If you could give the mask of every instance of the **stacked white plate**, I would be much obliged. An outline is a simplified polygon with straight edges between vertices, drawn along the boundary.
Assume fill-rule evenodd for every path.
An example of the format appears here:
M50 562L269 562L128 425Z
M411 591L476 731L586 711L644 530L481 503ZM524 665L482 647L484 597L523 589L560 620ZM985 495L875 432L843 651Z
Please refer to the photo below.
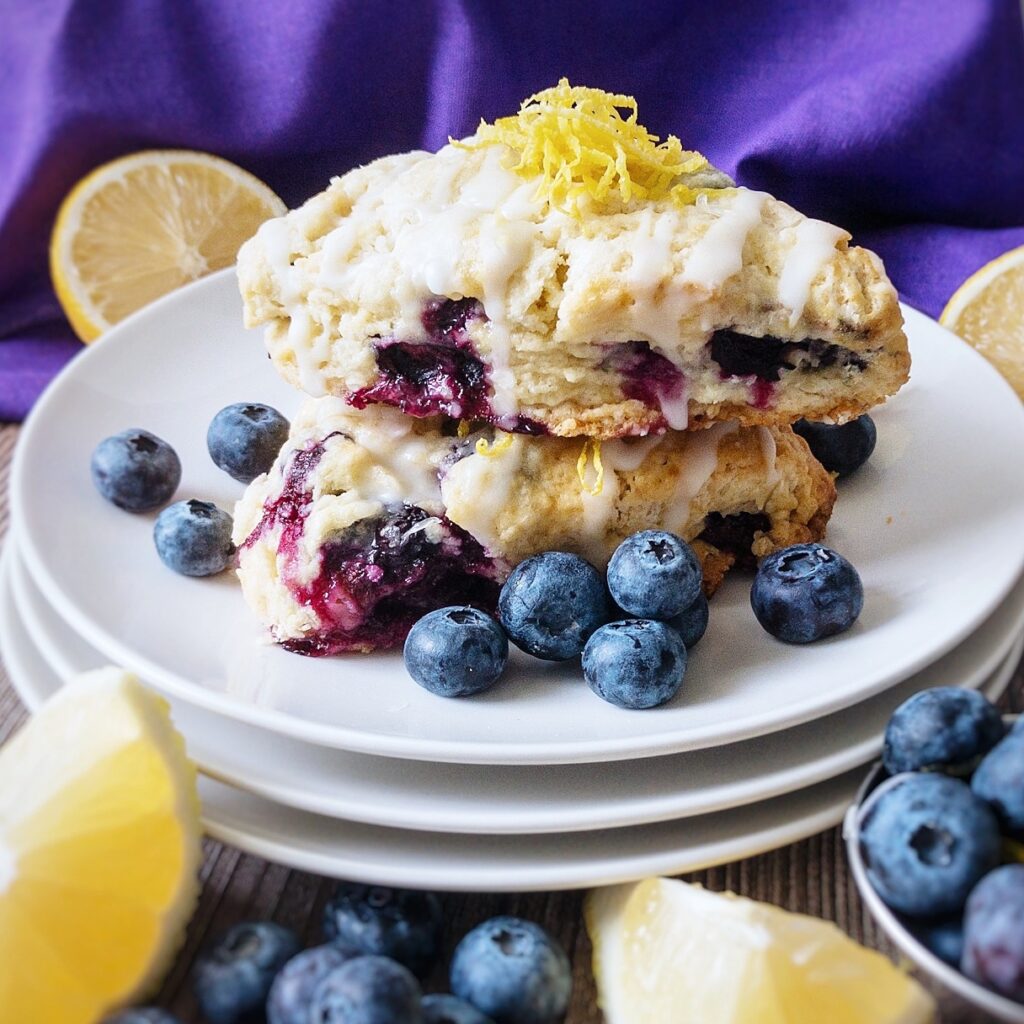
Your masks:
M127 515L100 499L89 480L90 451L101 438L129 427L144 427L173 443L185 467L179 497L200 497L230 509L243 490L209 462L205 431L216 410L235 401L265 401L290 414L301 400L276 377L255 334L244 331L233 276L225 271L169 296L131 318L76 359L51 386L25 425L12 471L12 530L0 572L0 649L19 693L31 707L83 670L110 663L124 665L168 699L199 767L206 827L217 838L298 868L385 884L492 891L586 886L705 867L782 845L840 822L894 706L923 687L956 683L1000 694L1020 659L1024 619L1024 408L1003 380L972 350L919 313L906 308L914 378L898 397L875 414L880 444L870 463L842 485L828 540L858 567L867 590L864 614L848 634L803 648L779 644L761 630L748 607L749 579L731 578L713 601L709 632L693 654L681 694L666 707L635 713L607 706L588 690L576 665L551 666L516 654L499 686L475 698L447 701L424 692L406 676L399 653L309 660L268 645L229 574L205 581L177 577L161 565L151 544L152 516Z

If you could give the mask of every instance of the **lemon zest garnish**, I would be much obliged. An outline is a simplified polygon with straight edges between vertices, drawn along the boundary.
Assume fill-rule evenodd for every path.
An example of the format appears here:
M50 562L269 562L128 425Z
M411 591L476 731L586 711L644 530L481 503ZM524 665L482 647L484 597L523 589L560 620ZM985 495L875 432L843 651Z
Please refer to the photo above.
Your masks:
M582 489L593 496L599 495L603 489L604 469L601 454L601 440L587 438L584 442L577 463L577 473ZM595 475L595 481L593 485L588 485L586 481L586 471L588 460L592 456Z
M635 97L572 85L563 77L556 86L537 93L524 100L517 115L497 119L492 125L482 120L474 138L464 141L450 140L458 147L471 150L497 144L507 145L519 158L511 170L527 179L540 178L535 198L549 201L552 206L579 217L584 198L603 205L615 196L625 203L635 199L669 199L680 205L692 204L700 194L718 190L693 188L678 181L680 177L709 168L708 160L700 153L683 149L678 138L670 134L663 142L639 123Z
M479 438L475 445L475 452L480 455L486 457L494 457L509 449L513 441L513 435L510 433L505 433L497 440L489 444L485 438Z
M458 421L457 434L458 438L463 439L467 437L470 432L471 425L469 420L462 419Z

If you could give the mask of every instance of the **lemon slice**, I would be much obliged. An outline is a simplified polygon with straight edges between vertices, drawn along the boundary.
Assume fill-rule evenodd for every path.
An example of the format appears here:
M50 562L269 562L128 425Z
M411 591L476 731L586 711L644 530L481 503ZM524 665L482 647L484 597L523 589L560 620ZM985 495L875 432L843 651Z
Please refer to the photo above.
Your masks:
M185 756L183 740L171 724L166 703L145 690L134 678L118 669L104 669L81 677L50 700L0 752L0 1015L4 1020L40 1024L92 1024L110 1008L156 987L181 943L198 894L199 814L195 770Z
M879 953L865 949L842 934L834 925L736 896L717 895L679 881L657 878L594 892L589 895L584 909L594 949L594 967L600 1002L608 1024L898 1024L923 1024L934 1020L935 1004L926 992Z
M952 296L942 313L939 322L964 339L1000 371L1024 401L1024 245L1008 252L984 266L964 282Z
M102 165L77 184L61 205L50 242L51 275L58 298L77 335L88 342L142 306L188 282L234 263L238 249L266 219L285 213L285 205L271 189L243 169L223 159L196 151L143 151Z

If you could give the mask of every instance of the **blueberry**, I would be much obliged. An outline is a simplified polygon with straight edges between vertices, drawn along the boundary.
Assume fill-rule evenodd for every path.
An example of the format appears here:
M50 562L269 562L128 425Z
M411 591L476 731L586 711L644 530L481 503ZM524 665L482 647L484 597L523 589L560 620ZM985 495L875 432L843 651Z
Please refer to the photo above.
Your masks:
M955 916L934 921L914 922L908 926L915 938L939 959L958 969L964 946L964 933L962 915Z
M183 575L200 577L219 573L231 563L235 550L232 540L232 517L211 503L193 499L174 503L159 514L154 527L154 540L159 557L168 568Z
M634 534L620 544L609 561L607 572L608 587L614 600L628 615L639 618L668 619L682 613L697 601L701 593L702 573L700 563L690 546L680 538L668 532L649 530Z
M432 994L424 997L422 1001L423 1024L494 1024L493 1020L468 1003L450 994Z
M857 619L863 607L863 587L857 571L846 559L820 544L813 543L792 546L769 555L760 563L751 590L751 606L760 625L774 637L787 643L804 644L848 630Z
M317 1024L422 1024L421 991L417 980L408 969L395 961L381 956L364 955L353 959L332 971L316 988L310 1006L308 1020Z
M451 988L456 995L492 1018L498 1024L553 1024L565 1015L571 992L571 974L569 961L564 951L550 935L537 924L508 916L500 916L486 921L472 930L460 941L453 954L450 971Z
M180 1024L179 1018L168 1012L154 1007L140 1007L120 1011L112 1016L104 1018L101 1024Z
M982 760L971 781L971 788L976 795L987 802L994 810L1006 834L1017 840L1024 841L1024 732L1013 732L995 746Z
M1024 1002L1024 865L1013 864L998 868L984 877L969 895L965 915L965 942L961 968L966 975L983 985L1019 1002Z
M210 949L196 961L193 971L194 991L202 1012L211 1024L235 1024L257 1009L262 1010L276 973L300 950L299 940L292 931L274 923L241 923L232 928Z
M509 648L505 633L493 617L471 607L449 607L430 612L414 624L405 641L404 658L407 671L417 683L432 693L446 697L466 696L486 690L498 680L507 663Z
M981 693L957 687L935 687L913 695L895 710L886 728L883 757L886 769L892 774L909 771L936 770L948 774L969 775L978 762L1002 737L1005 730L1000 714Z
M170 500L181 480L181 463L175 451L167 442L147 431L140 429L131 429L105 439L92 451L91 474L94 485L100 494L119 508L133 512L147 511L160 507Z
M333 943L312 948L299 953L286 963L272 983L266 1005L267 1024L308 1024L312 998L320 982L335 969L361 954L358 950L341 944Z
M423 974L435 960L439 951L443 926L443 911L441 901L434 893L346 883L340 884L324 910L324 933L326 938L355 948L364 954L389 957L403 964L418 974Z
M909 773L895 776L880 786L864 803L860 823L860 845L871 883L885 903L898 912L917 917L941 917L959 912L974 884L998 863L1000 851L999 827L993 811L960 780L933 773Z
M793 431L805 439L813 455L828 471L836 473L840 478L850 475L867 461L875 448L877 436L875 424L869 415L864 415L840 426L804 420L800 420L793 424Z
M288 436L290 424L278 411L267 405L256 403L239 403L222 408L210 423L207 434L208 451L215 464L235 479L246 484L270 469Z
M669 624L680 634L687 649L694 647L704 637L709 621L709 603L702 590L696 601L679 615L669 620Z
M632 619L605 625L596 631L586 645L582 661L584 676L591 689L601 698L617 706L632 709L644 709L661 705L675 696L683 682L687 661L687 650L678 632L667 624L653 620Z
M564 552L549 551L529 558L515 568L502 588L499 598L499 617L510 639L519 647L535 657L553 661L563 661L579 656L592 633L610 617L610 607L604 582L599 572L588 562L576 555Z

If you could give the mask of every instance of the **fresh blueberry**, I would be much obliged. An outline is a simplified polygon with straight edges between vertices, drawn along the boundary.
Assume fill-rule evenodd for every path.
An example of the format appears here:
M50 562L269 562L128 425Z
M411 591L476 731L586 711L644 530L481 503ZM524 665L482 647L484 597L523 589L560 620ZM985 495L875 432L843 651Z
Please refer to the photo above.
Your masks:
M702 571L698 559L688 544L676 535L663 531L649 530L634 534L620 544L609 561L607 572L608 587L614 600L628 615L639 618L668 619L681 614L697 601L701 593Z
M510 639L519 647L535 657L553 661L563 661L579 656L592 633L609 618L610 608L604 581L598 571L580 556L564 552L550 551L529 558L515 568L502 588L499 598L499 617Z
M270 469L288 436L290 424L278 411L267 405L256 403L238 403L221 409L210 423L207 434L208 451L215 464L235 479L246 484Z
M471 607L449 607L430 612L414 624L405 641L404 658L407 671L417 683L432 693L445 697L457 697L475 694L492 686L502 674L508 659L509 645L505 633L492 616Z
M999 868L986 875L974 888L967 902L964 925L965 939L961 968L968 977L1019 1002L1024 1002L1024 864L1011 864Z
M221 572L231 563L235 550L232 540L232 517L211 503L192 499L173 504L160 513L154 527L154 540L159 557L167 567L180 574L197 577L211 575Z
M148 511L164 505L171 497L179 485L182 471L180 461L175 451L167 442L145 430L131 429L105 439L99 443L92 454L91 471L93 483L100 494L119 508L133 512Z
M679 615L669 620L669 624L679 632L687 649L694 647L704 637L709 621L709 603L702 590L695 602Z
M314 992L307 1020L319 1024L422 1024L421 991L415 976L405 967L393 960L382 956L364 955L353 959L334 970L321 981Z
M840 426L804 420L800 420L793 424L793 431L805 439L813 455L828 471L836 473L840 478L850 475L867 461L875 448L877 436L875 424L869 415L864 415Z
M909 771L934 770L955 775L969 775L981 758L999 742L1005 731L999 712L981 693L957 687L936 687L914 694L895 710L886 728L883 755L884 764L890 775Z
M257 1009L262 1010L276 973L300 950L299 940L291 930L272 922L237 924L196 962L193 972L194 991L202 1012L211 1024L235 1024Z
M432 994L424 997L422 1001L423 1024L494 1024L493 1020L468 1003L450 994Z
M910 931L927 949L940 959L954 967L959 968L964 946L964 934L963 921L960 915L935 921L915 922L908 925Z
M443 926L443 911L441 901L434 893L346 883L340 884L324 911L324 935L329 940L353 947L364 954L388 957L401 963L421 975L431 966L439 952Z
M1000 742L984 757L970 781L973 792L991 806L999 819L1005 833L1015 839L1024 841L1024 732L1013 732Z
M112 1016L103 1019L102 1024L181 1024L179 1018L164 1010L153 1007L140 1007L120 1011Z
M500 916L486 921L472 930L460 941L453 954L450 970L451 989L455 994L500 1024L553 1024L565 1015L571 992L571 973L568 957L555 940L540 925L509 916Z
M582 660L584 676L591 689L601 698L617 706L632 709L644 709L661 705L675 696L683 682L687 661L687 650L678 632L666 623L653 620L632 619L606 625L597 630L587 643Z
M267 1000L266 1008L267 1024L308 1024L312 998L320 982L339 966L362 954L356 949L335 942L305 950L288 961L274 979Z
M914 917L941 917L959 912L974 884L998 863L1000 852L999 827L993 811L960 780L936 773L911 773L894 776L879 787L865 802L860 819L860 845L871 883L885 903L897 911Z
M863 587L857 571L846 559L820 544L811 543L792 546L769 555L761 562L753 582L750 599L755 616L762 627L774 637L787 643L804 644L850 629L863 608Z

